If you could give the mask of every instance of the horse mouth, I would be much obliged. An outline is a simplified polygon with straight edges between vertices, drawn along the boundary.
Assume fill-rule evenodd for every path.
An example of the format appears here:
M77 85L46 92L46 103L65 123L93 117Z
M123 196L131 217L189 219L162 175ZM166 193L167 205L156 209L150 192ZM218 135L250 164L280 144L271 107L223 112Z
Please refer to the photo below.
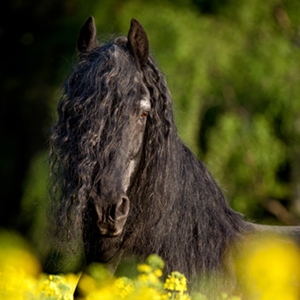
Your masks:
M113 238L121 236L122 230L121 231L112 233L110 232L101 232L100 230L100 236L106 238Z
M110 238L117 237L121 236L121 235L123 231L123 226L120 226L120 227L115 224L114 225L110 225L103 223L99 221L98 220L97 224L100 234L101 237L105 237Z

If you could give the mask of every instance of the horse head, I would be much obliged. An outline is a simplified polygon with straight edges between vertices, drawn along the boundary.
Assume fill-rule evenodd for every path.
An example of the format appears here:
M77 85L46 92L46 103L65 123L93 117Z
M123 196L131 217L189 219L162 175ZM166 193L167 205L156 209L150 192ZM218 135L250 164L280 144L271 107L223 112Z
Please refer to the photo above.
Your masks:
M147 36L144 29L138 21L132 20L127 39L123 38L116 39L112 45L103 48L97 43L94 20L91 16L81 29L77 44L79 57L83 64L87 65L81 75L76 85L81 85L87 89L94 90L86 81L90 80L89 74L91 70L96 68L93 84L100 83L101 93L92 92L95 101L100 103L99 108L101 112L97 123L98 127L94 132L98 135L95 139L92 149L96 158L93 168L92 179L89 195L85 190L78 191L85 193L84 197L88 198L90 209L94 209L96 221L101 236L115 237L121 234L130 209L130 200L126 192L130 185L131 179L140 161L144 134L145 129L151 108L150 94L143 80L143 74L142 70L148 59L149 46ZM85 125L85 130L90 130L91 125L88 120ZM89 102L88 98L82 110L88 109ZM112 63L105 66L110 59ZM87 98L91 97L88 93ZM106 89L108 84L110 88Z

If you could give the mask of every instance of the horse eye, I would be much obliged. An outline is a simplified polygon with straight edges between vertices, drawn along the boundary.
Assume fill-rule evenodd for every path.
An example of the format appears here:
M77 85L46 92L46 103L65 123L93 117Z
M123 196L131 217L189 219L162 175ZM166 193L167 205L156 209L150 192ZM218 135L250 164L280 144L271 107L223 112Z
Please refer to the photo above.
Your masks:
M141 115L141 116L142 119L146 119L149 113L150 112L144 111Z

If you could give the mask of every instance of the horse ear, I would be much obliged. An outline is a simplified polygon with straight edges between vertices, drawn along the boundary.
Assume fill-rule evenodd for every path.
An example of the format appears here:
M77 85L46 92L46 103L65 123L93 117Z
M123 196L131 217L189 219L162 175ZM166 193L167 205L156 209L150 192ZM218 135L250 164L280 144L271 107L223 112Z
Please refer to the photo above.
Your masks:
M149 45L147 35L144 29L140 23L135 19L133 18L131 21L131 25L130 29L128 33L128 39L127 46L134 56L136 60L141 64L139 65L144 65L147 61L148 56L149 52Z
M93 49L99 45L96 35L97 34L94 19L91 15L81 29L80 32L77 42L77 49L79 54L85 53L92 50Z

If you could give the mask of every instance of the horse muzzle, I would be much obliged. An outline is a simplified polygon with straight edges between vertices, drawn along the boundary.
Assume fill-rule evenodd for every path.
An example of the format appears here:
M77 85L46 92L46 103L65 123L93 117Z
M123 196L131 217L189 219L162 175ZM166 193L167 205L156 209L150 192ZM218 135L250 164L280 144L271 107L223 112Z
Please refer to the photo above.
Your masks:
M101 236L106 237L116 237L120 236L122 232L128 216L130 204L129 199L125 194L121 194L115 201L109 201L105 202L106 204L101 203L101 204L97 203L95 206L98 218L97 223L98 228Z

